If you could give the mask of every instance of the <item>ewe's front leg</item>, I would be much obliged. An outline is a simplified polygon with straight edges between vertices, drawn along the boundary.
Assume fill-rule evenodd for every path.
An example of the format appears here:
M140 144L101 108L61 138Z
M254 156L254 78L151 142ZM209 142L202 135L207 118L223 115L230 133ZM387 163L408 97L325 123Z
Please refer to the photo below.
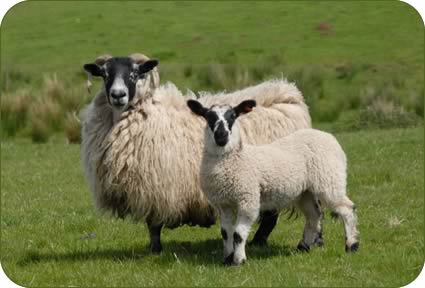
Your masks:
M231 209L226 208L222 208L220 212L221 229L221 233L223 241L224 249L224 265L228 265L232 264L234 255L233 250L233 213Z
M162 246L160 240L161 230L163 226L163 224L153 224L148 218L147 223L149 231L150 239L150 246L151 252L157 254L161 252L162 250Z
M239 209L236 222L235 229L233 236L234 251L233 264L238 265L242 264L246 259L245 247L246 243L249 233L251 227L257 218L259 213L259 207L252 209Z

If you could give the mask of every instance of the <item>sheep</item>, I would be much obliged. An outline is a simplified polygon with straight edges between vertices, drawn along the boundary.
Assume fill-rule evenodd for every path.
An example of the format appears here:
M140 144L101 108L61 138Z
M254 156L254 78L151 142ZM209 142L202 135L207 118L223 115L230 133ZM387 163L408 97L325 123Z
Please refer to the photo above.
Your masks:
M358 234L356 223L355 204L346 196L346 155L335 138L330 134L314 129L302 129L271 143L262 145L249 145L241 138L238 117L251 111L256 105L255 100L246 100L233 108L228 105L215 105L207 109L196 100L189 100L187 104L193 113L204 118L207 123L204 130L204 148L200 173L201 188L212 205L220 212L221 230L224 246L224 264L241 265L246 259L245 244L251 226L258 216L260 211L273 209L280 210L294 204L304 213L306 221L302 240L298 243L298 249L308 251L310 246L314 243L321 233L321 213L316 199L327 205L343 219L346 238L346 252L355 251L359 248Z
M186 100L197 98L190 91L185 96L171 82L160 86L154 61L149 62L147 68L153 69L142 74L143 78L137 81L135 90L120 86L124 93L125 101L114 98L110 89L116 81L105 76L105 71L109 69L109 75L115 74L114 69L123 69L119 75L130 75L132 69L138 69L150 59L139 55L135 58L143 60L136 62L133 55L130 59L108 57L100 57L93 63L85 64L84 69L92 75L104 77L105 85L82 113L82 134L81 155L85 173L97 207L104 211L110 211L118 217L130 216L137 221L146 221L149 232L151 252L157 253L161 251L160 233L163 227L173 228L186 224L208 227L215 223L216 212L210 205L201 191L199 181L200 162L203 148L203 121L192 114L186 105ZM257 144L268 143L293 131L311 126L310 116L302 95L295 85L284 80L271 80L260 84L231 93L212 94L203 92L198 100L206 105L224 103L233 105L245 99L255 98L259 104L258 108L241 122L241 135L248 143ZM276 223L278 215L273 209L264 213L258 230L252 244L266 245L268 237ZM134 81L122 79L118 82L134 85Z

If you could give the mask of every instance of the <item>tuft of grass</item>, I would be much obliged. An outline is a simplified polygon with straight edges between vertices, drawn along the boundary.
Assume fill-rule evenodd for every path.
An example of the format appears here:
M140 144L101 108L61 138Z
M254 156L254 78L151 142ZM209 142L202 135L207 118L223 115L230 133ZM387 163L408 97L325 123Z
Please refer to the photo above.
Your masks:
M51 134L51 130L49 126L44 120L36 118L32 120L31 125L30 135L33 142L38 143L46 143L48 140Z
M23 90L19 90L14 93L6 93L2 94L1 98L1 104L0 108L1 114L1 126L2 130L6 135L4 136L13 136L26 125L28 116L28 112L32 101L32 95L30 90L27 89Z
M56 74L53 74L53 76L48 75L44 75L44 78L41 91L42 95L42 97L49 101L56 102L61 102L61 99L63 99L65 94L65 88L63 82L59 80Z
M56 102L40 97L38 101L31 107L30 112L31 134L31 138L36 142L45 142L52 133L60 130L63 124L63 114L60 105Z
M66 136L69 143L73 144L77 144L81 142L81 124L76 114L76 112L67 112L65 119L64 127Z
M410 127L420 125L423 123L423 119L413 112L408 112L401 106L395 105L393 102L377 99L370 105L364 109L343 114L342 118L334 125L335 131L351 131L367 129L378 129L401 128Z

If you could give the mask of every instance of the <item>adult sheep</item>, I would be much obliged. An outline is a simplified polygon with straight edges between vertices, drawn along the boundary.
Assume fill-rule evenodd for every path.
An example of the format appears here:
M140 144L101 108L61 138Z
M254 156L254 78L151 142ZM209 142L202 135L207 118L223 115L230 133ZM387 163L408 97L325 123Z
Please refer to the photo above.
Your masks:
M200 188L199 174L203 145L203 121L192 114L186 105L186 100L196 98L190 91L186 97L171 83L159 86L159 77L155 66L159 63L141 54L136 54L129 57L100 57L93 63L84 65L84 69L93 76L98 76L104 78L104 84L101 90L82 113L82 139L81 152L86 175L98 207L103 210L111 211L118 217L132 216L137 221L145 220L148 226L150 235L150 246L153 253L161 251L160 233L163 226L173 228L186 224L207 227L215 223L216 213L208 203ZM217 95L202 93L198 100L204 105L221 104L235 105L246 99L256 99L259 108L241 121L241 137L249 144L264 144L286 135L296 130L311 126L310 117L302 95L295 85L282 80L272 80L229 94L222 93ZM263 245L276 223L278 215L275 211L267 211L262 214L259 228L252 243Z

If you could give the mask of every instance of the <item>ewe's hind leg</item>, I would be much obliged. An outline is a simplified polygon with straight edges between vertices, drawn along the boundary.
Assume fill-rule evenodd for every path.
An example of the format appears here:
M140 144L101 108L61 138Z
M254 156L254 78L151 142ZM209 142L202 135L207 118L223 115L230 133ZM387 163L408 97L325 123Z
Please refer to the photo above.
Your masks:
M232 209L226 208L221 208L220 210L221 232L224 248L224 264L228 265L232 264L234 255L233 250L234 249L233 244L233 213Z
M265 211L260 213L260 225L253 239L250 243L250 244L259 246L263 246L267 245L267 240L270 234L276 225L278 218L279 214L278 211L274 210L269 210L271 211Z
M355 206L353 202L346 196L344 196L343 201L337 203L333 203L333 210L342 218L344 225L345 234L346 242L345 248L346 252L354 252L358 250L359 246L357 224L357 219L355 211Z
M244 209L239 208L236 222L235 229L233 236L234 248L234 253L233 264L238 265L242 264L246 259L245 247L246 241L248 237L250 228L257 218L259 213L259 207L257 208Z
M304 229L303 236L302 240L298 243L297 249L304 251L309 251L311 245L316 244L323 244L321 229L321 225L322 213L318 202L315 198L310 192L307 191L302 194L300 199L298 203L297 202L298 206L304 215L306 221Z

